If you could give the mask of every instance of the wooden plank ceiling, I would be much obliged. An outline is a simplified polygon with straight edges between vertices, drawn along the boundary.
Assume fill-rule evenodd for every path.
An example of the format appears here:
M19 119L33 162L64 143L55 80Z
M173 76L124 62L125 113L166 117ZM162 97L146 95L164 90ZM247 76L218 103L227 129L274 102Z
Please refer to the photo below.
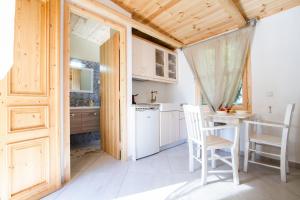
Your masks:
M248 19L258 18L259 19L287 9L300 5L300 0L111 0L132 14L132 18L155 29L171 38L176 40L182 44L182 46L188 45L222 33L245 25Z
M109 26L104 25L93 19L87 18L71 13L70 22L71 30L71 34L72 34L83 39L87 40L100 46L106 41L110 38L111 30Z

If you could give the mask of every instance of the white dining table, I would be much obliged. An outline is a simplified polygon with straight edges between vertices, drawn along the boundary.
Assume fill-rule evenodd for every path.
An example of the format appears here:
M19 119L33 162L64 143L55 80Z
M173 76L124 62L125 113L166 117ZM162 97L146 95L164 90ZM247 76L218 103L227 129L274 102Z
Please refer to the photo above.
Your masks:
M237 125L239 130L238 133L238 139L239 145L238 143L239 151L239 155L240 153L240 145L241 141L240 140L241 132L241 128L240 128L243 121L244 120L246 120L254 116L254 114L252 113L242 114L230 113L228 114L208 113L205 116L206 120L211 123L217 122L218 123L224 123L233 125Z
M222 114L212 113L208 113L207 115L206 113L206 117L209 121L213 122L217 122L229 124L239 125L241 124L243 120L251 118L251 117L255 115L253 113L241 114L232 113L228 114Z

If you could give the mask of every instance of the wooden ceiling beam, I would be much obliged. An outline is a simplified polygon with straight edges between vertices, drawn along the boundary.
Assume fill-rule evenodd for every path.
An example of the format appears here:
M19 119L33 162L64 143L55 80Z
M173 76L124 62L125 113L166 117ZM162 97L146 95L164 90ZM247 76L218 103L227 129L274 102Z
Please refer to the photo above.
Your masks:
M215 37L223 33L225 33L229 31L234 30L238 28L236 25L224 22L220 22L213 27L204 31L200 34L194 34L194 35L187 38L188 39L183 40L183 44L184 42L185 46L188 46L195 43L201 42L208 39Z
M238 8L232 0L218 0L218 2L226 12L230 15L237 25L238 27L242 27L246 25L246 21L245 19Z
M131 27L136 29L147 34L164 42L175 48L179 48L183 46L183 43L170 37L155 29L149 26L135 20L111 8L103 4L96 0L80 0L80 5L83 5L88 8L92 11L96 12L104 17L113 21L121 24L125 26L130 25Z
M128 6L128 4L122 0L111 0L111 1L119 6L125 10L129 13L131 14L131 16L133 19L138 21L145 20L144 16L140 14L141 13L135 11L134 7Z
M167 4L163 6L153 13L146 18L145 23L148 23L152 21L150 20L152 20L161 14L174 6L182 0L170 0Z

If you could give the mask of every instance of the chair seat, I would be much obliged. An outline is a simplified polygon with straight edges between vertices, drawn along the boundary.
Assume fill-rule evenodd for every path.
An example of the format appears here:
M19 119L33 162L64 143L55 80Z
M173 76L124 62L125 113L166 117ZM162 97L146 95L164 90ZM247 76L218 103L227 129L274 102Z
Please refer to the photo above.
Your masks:
M215 149L228 148L232 146L233 144L232 142L221 137L216 136L212 135L208 136L207 137L207 145L208 149Z
M251 135L250 136L250 141L253 142L261 144L269 145L274 146L280 147L281 145L281 137L277 136L274 136L266 134L253 134Z

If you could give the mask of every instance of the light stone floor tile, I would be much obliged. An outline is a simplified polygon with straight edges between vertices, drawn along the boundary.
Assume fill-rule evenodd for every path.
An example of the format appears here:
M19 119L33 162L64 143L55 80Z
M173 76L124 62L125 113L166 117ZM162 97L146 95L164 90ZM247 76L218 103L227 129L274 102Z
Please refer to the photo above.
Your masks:
M60 190L42 199L45 200L107 200L111 199L124 200L148 200L169 200L186 199L225 200L229 199L236 200L242 199L243 200L279 200L283 199L288 200L300 200L300 169L291 169L291 173L288 177L288 183L281 183L280 179L279 170L275 170L255 165L250 164L248 173L239 172L240 181L240 185L233 185L231 175L208 175L208 184L204 186L200 185L201 178L200 165L196 163L196 170L192 174L188 170L188 152L187 145L183 144L173 148L134 162L130 161L124 162L115 160L110 156L103 152L91 153L79 160L72 162L72 180ZM217 169L224 169L229 168L220 162L217 162Z

